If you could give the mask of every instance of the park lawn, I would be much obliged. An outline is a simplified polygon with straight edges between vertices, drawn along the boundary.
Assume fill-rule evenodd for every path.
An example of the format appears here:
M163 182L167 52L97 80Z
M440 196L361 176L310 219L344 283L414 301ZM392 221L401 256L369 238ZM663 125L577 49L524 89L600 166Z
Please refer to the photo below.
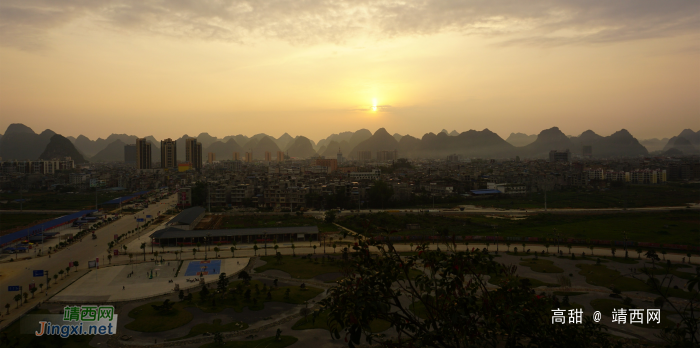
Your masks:
M601 264L602 263L606 263L611 261L602 258L593 258L586 256L587 257L575 256L574 256L573 260L571 256L565 257L567 256L557 256L557 258L564 259L572 260L587 261L592 261L597 262L598 259L600 259Z
M134 308L128 315L137 320L126 325L127 329L143 332L159 332L174 329L190 322L193 316L186 308L195 306L204 312L215 313L231 307L235 312L242 312L246 306L251 310L263 310L265 302L281 302L293 304L301 304L315 297L324 290L307 286L304 291L297 286L291 286L268 289L271 295L271 299L267 299L262 282L255 280L251 281L247 288L242 280L229 283L229 290L235 290L239 284L242 291L234 293L228 293L223 296L221 294L213 295L216 290L212 288L206 300L202 301L200 294L201 290L192 293L192 301L183 301L175 302L172 313L159 313L152 308L152 304L161 305L159 301L150 303ZM250 302L246 301L243 296L246 289L251 289L251 297ZM285 290L290 289L289 297L285 298ZM260 291L257 295L255 289L256 284Z
M553 292L553 294L559 296L569 296L569 297L581 295L586 294L588 294L588 292L574 292L560 291L557 291Z
M308 315L307 318L300 318L292 327L293 330L322 329L329 330L328 323L327 324L328 316L328 311L323 311L314 319L312 314ZM374 319L370 324L369 330L373 333L377 333L385 331L391 327L391 323L387 321L379 319Z
M681 209L668 212L639 213L633 212L615 214L589 215L539 214L530 216L522 220L497 219L486 215L446 215L409 213L405 214L394 214L386 213L364 214L360 217L354 216L343 216L338 223L352 230L360 232L364 230L363 225L368 219L372 225L398 231L394 235L405 236L412 235L434 236L437 230L447 229L449 235L466 236L470 235L481 236L493 236L495 231L502 237L523 237L554 238L554 230L560 231L560 238L612 240L624 241L626 231L627 241L648 242L675 244L696 245L700 243L699 216L694 212ZM420 230L406 230L406 224L419 224ZM483 244L487 240L470 240L470 244ZM550 248L556 248L556 242L538 242L550 244ZM520 242L511 241L512 245L520 248ZM595 248L607 248L607 245L596 245ZM559 249L566 248L565 244L561 244ZM618 252L625 253L619 247Z
M168 339L167 341L174 341L188 338L197 336L206 333L240 331L248 328L248 324L244 322L240 321L234 321L230 323L225 324L221 324L222 319L214 319L212 323L204 323L193 326L188 334L184 336L172 339Z
M618 257L602 256L600 261L607 260L614 262L626 264L638 264L639 260L636 259L632 257L628 257L626 260L624 257ZM624 255L624 250L623 253Z
M246 288L245 283L243 280L229 283L229 293L223 297L217 297L213 305L211 301L211 295L206 301L202 301L199 292L194 293L192 302L184 301L182 306L189 307L196 307L205 312L213 313L218 312L226 308L231 308L237 312L241 312L246 306L251 310L263 310L265 302L280 302L294 304L302 304L306 301L312 299L325 290L308 286L303 290L298 286L271 287L265 288L264 283L257 280L252 280ZM251 290L250 303L244 299L244 294L247 289ZM290 289L289 299L284 296L287 289ZM270 292L271 299L267 299L267 292ZM240 284L241 291L235 291ZM256 284L260 292L256 294Z
M222 345L218 345L213 342L200 346L200 348L282 348L287 347L297 342L299 340L295 337L282 335L279 341L276 340L274 336L262 339L255 340L249 341L230 341L226 342Z
M622 277L619 271L610 269L604 265L586 264L577 264L576 267L580 268L579 274L585 276L586 282L593 285L611 288L615 287L623 291L640 291L649 292L650 290L649 286L640 280L628 277Z
M688 280L693 278L696 274L683 271L679 271L679 268L691 268L687 265L677 264L672 264L670 268L663 264L659 264L655 267L645 267L640 270L640 272L648 271L654 275L664 275L671 274L677 277Z
M519 264L522 266L530 267L533 271L543 273L563 273L564 270L554 265L552 261L540 259L535 259L531 258L529 259L523 259Z
M161 305L163 301L156 301L132 309L128 314L128 316L135 319L134 321L125 325L125 328L135 331L144 332L159 332L171 330L187 324L193 319L193 315L182 306L182 302L176 303L171 312L167 313L160 313L153 308L152 305Z
M0 332L0 338L6 334L9 341L6 347L31 347L54 348L91 348L89 343L95 335L73 335L64 339L57 335L51 335L38 337L34 335L21 334L20 325L20 321L16 321ZM50 314L49 310L41 309L36 309L26 313L31 315L42 314ZM0 346L6 346L0 343Z
M310 279L323 274L330 273L342 272L338 261L327 261L323 263L320 262L315 259L303 259L298 256L296 257L284 255L279 263L275 256L264 256L260 258L268 263L255 269L256 272L262 272L273 269L283 271L289 274L292 278L303 279Z
M551 287L559 287L559 284L549 283L544 282L533 278L521 277L517 277L520 279L528 279L530 283L530 288L534 288L542 286ZM497 273L491 273L488 282L494 285L500 286L500 283L505 280L505 276L501 274Z
M612 313L614 309L624 308L628 310L635 307L627 305L620 301L611 299L594 299L590 303L594 310L599 311L606 316L612 318ZM666 317L675 313L662 309L660 317L661 317L660 324L654 323L648 324L646 311L643 311L643 317L644 324L635 323L634 325L640 327L654 329L660 329L669 326L675 326L675 322ZM630 325L630 317L628 311L627 316L627 320L626 324Z
M67 193L40 191L42 192L34 192L24 193L22 198L27 200L22 204L22 208L26 210L73 210L94 209L95 205L95 192L81 193ZM98 192L98 204L118 197L130 195L126 191L119 192ZM4 193L0 195L0 200L10 200L20 199L20 193ZM20 209L20 203L10 203L2 205L2 209Z
M4 231L20 227L28 226L32 226L37 224L41 222L57 218L67 214L26 214L6 213L2 213L0 216L0 231Z

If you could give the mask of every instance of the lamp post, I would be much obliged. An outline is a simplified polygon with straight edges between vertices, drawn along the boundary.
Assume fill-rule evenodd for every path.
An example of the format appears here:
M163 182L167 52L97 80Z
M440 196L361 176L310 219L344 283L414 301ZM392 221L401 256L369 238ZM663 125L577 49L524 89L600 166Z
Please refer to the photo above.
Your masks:
M265 256L267 256L267 245L266 247L267 241L267 233L265 233L264 236L264 244L265 252Z
M552 229L554 230L557 243L557 251L558 255L560 253L559 246L559 233L558 233L556 228Z

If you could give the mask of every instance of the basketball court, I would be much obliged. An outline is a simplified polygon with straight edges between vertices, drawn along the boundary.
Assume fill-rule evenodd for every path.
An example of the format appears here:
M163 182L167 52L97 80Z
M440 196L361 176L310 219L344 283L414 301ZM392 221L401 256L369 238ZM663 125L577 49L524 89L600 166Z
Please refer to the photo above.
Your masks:
M221 260L209 260L205 261L190 261L188 265L184 274L186 276L194 276L213 275L217 275L221 273Z

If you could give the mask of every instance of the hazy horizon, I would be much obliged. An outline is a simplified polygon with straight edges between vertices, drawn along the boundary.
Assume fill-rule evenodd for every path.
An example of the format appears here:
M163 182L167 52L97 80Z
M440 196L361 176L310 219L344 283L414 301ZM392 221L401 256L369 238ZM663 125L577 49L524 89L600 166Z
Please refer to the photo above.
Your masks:
M697 129L700 112L700 2L604 1L566 2L543 0L528 2L449 2L435 1L401 4L390 1L220 2L137 2L114 0L105 2L9 0L0 4L0 131L12 123L23 123L39 133L47 128L65 136L87 135L91 140L114 133L173 138L206 132L219 138L235 134L303 135L315 141L343 131L385 128L391 133L420 137L429 132L489 129L505 139L512 133L538 134L541 130L557 126L567 135L578 135L589 128L604 137L624 128L638 139L671 138L686 128Z

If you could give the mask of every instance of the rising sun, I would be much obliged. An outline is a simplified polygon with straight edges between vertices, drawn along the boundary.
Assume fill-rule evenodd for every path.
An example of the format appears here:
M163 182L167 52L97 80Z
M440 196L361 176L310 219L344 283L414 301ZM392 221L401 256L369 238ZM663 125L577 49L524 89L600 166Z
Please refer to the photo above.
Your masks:
M376 98L374 99L373 100L372 108L371 109L376 112L377 110L377 103Z

